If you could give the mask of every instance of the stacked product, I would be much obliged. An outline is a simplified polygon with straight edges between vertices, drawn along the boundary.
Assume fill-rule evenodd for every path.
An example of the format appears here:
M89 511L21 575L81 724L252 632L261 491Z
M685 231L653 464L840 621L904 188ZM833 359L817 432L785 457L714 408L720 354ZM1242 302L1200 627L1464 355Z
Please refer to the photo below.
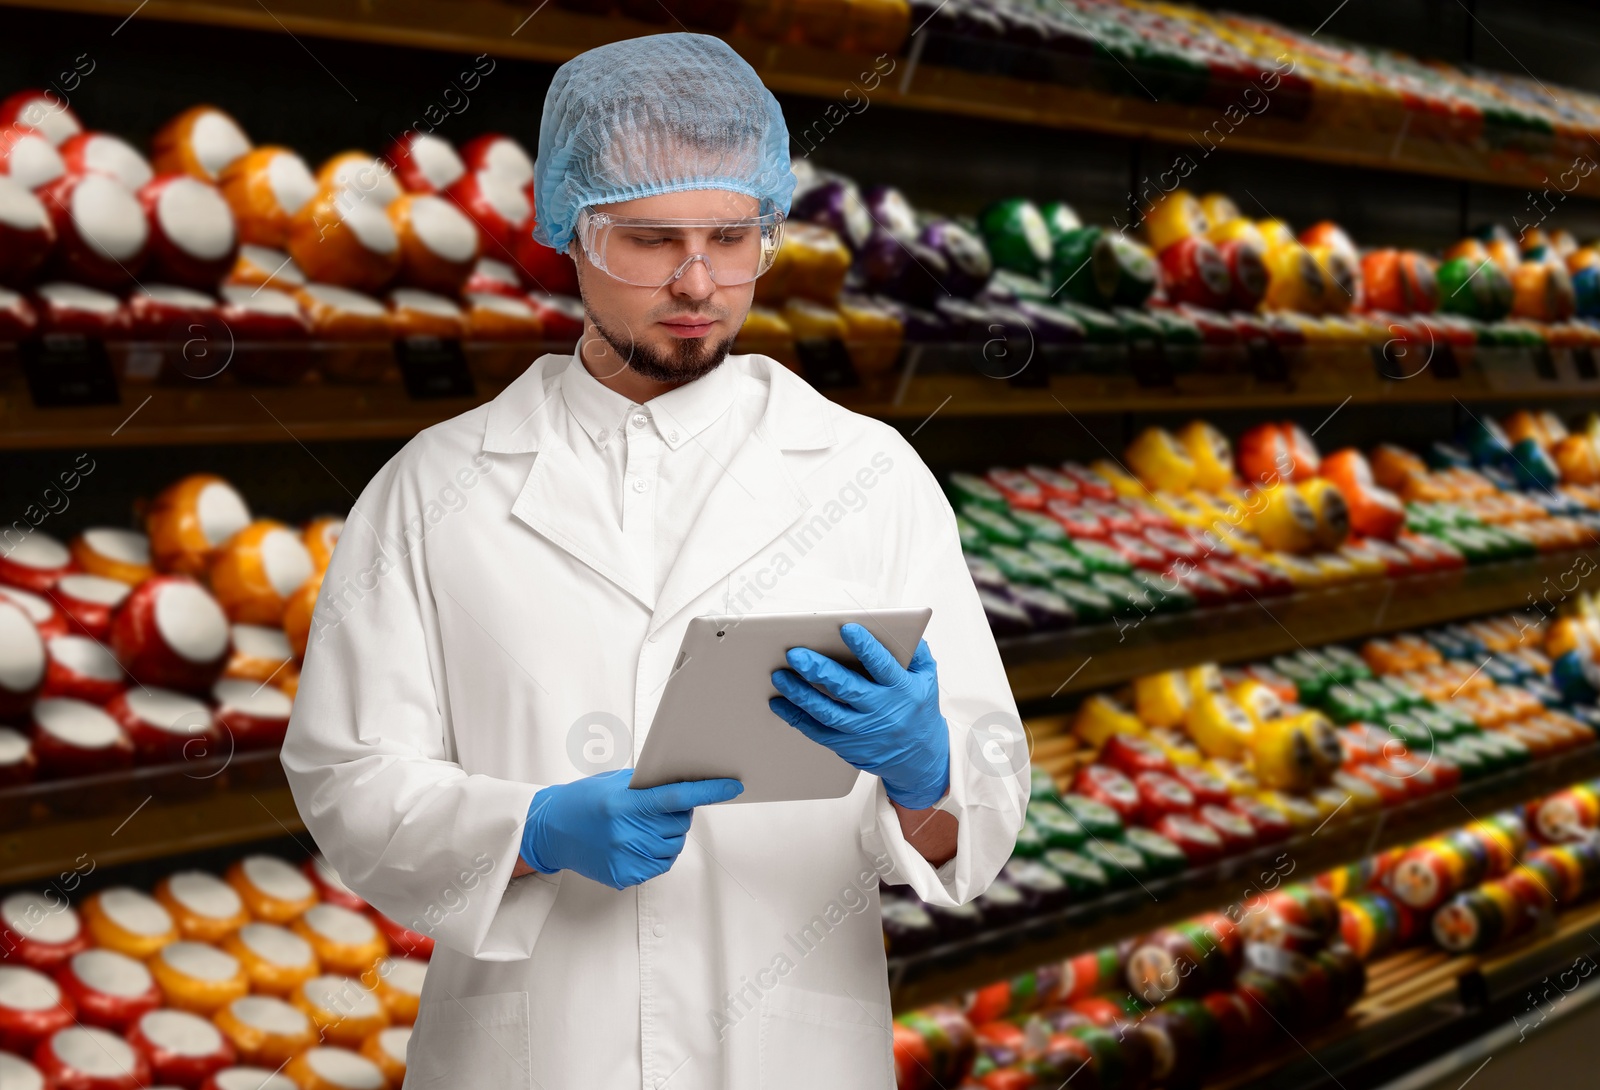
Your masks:
M380 157L353 151L334 156L314 174L295 152L280 146L255 147L236 122L214 106L195 106L161 127L146 154L113 134L88 131L66 104L41 92L24 90L0 103L0 194L8 210L0 240L0 341L53 333L88 335L114 341L194 341L198 331L218 343L369 344L410 336L487 341L570 340L582 329L572 260L533 242L532 161L515 139L490 133L457 149L440 137L408 131ZM305 352L241 356L239 369L268 382L298 380L313 362ZM319 366L328 379L359 380L377 377L383 357L331 350Z
M1245 431L1235 449L1216 428L1197 420L1175 433L1152 426L1138 435L1119 462L993 468L984 474L952 473L946 483L971 571L996 634L1010 635L1115 619L1120 627L1148 615L1366 579L1390 578L1583 547L1600 531L1600 443L1592 426L1571 435L1553 414L1517 412L1502 426L1488 417L1471 419L1459 444L1435 443L1428 453L1436 468L1402 448L1381 444L1370 458L1352 447L1322 457L1307 434L1293 422L1262 424Z
M0 768L0 784L113 772L134 765L229 757L237 751L277 748L287 727L301 659L310 636L312 608L344 520L329 515L296 527L253 515L241 494L219 476L198 474L180 480L157 495L145 514L143 531L90 527L65 544L37 529L14 543L0 562L0 724Z
M194 1090L397 1090L404 1078L406 1049L433 941L381 915L353 893L319 857L297 867L273 855L240 858L222 877L198 869L170 873L149 892L124 885L101 889L74 907L61 897L33 891L16 892L0 902L7 943L0 951L0 1073L20 1086L81 1087L109 1090L168 1084Z

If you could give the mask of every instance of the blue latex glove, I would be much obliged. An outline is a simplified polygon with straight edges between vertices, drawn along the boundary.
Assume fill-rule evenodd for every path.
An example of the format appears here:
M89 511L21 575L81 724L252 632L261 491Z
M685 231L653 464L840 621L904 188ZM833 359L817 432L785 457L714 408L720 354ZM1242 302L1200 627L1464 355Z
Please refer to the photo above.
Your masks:
M868 678L808 648L791 648L786 657L791 669L774 671L771 679L781 696L768 700L771 710L811 739L831 749L856 768L881 777L891 800L910 809L925 809L937 803L948 791L950 765L948 728L940 710L936 664L925 640L920 642L907 667L902 667L874 636L858 623L843 624L840 636L872 677Z
M730 800L742 792L742 784L730 778L668 784L636 791L630 788L632 769L620 769L541 789L533 797L524 827L521 856L528 865L546 874L568 869L618 890L644 882L666 872L683 849L694 807Z

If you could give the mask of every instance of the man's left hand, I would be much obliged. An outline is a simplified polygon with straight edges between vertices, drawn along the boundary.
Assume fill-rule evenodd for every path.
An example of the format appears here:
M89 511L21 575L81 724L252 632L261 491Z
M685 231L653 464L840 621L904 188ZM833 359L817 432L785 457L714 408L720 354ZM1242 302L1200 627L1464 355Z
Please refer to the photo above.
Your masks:
M850 622L840 628L842 638L869 674L870 679L809 648L791 648L786 657L791 669L774 671L772 681L781 696L768 700L772 711L810 738L834 751L856 768L881 777L890 800L913 811L933 807L948 791L950 767L948 726L940 710L936 664L924 639L905 668L863 626Z

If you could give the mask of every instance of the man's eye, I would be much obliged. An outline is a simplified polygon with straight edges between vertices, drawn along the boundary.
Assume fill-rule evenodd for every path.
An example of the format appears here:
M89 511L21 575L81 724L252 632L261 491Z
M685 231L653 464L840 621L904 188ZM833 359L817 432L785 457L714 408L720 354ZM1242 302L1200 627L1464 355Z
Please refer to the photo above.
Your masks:
M746 239L747 235L743 233L738 233L734 234L723 234L718 237L719 242L726 245L735 245L743 243Z

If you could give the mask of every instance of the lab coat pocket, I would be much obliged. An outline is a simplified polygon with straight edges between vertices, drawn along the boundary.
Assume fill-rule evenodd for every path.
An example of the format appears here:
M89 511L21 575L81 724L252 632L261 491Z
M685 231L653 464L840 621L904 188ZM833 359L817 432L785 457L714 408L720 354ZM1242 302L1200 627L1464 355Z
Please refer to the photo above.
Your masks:
M407 1048L406 1090L439 1086L467 1088L532 1088L533 1080L530 1053L530 1023L528 995L525 991L455 998L447 997L422 1006Z
M849 1087L867 1090L890 1090L893 1067L889 1007L873 1001L783 986L761 998L760 1047L761 1090L813 1090L817 1087Z

